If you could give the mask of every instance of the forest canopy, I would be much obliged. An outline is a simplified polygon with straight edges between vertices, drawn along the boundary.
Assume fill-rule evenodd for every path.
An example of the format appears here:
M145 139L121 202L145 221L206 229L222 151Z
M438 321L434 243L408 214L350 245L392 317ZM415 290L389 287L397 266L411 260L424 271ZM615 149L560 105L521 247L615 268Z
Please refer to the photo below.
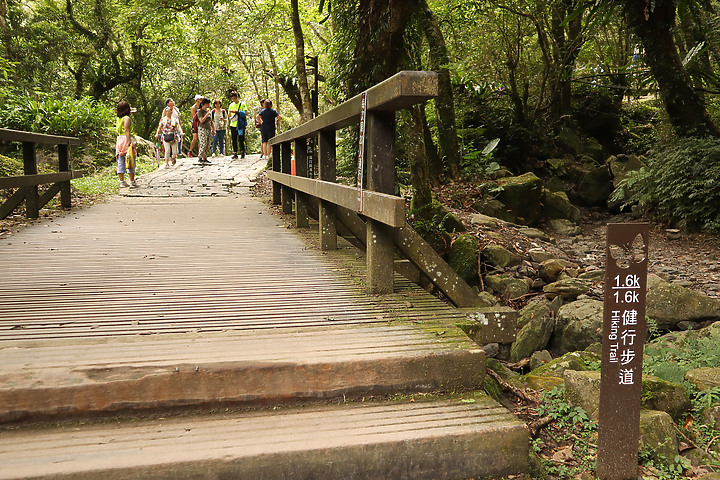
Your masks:
M115 102L125 98L138 109L135 119L136 131L147 137L154 131L167 97L173 97L182 111L188 111L196 93L227 102L229 90L236 89L253 113L263 98L271 99L284 118L284 129L312 117L312 91L317 79L320 113L404 68L439 72L439 98L398 116L398 178L410 184L421 206L431 201L431 188L445 181L478 181L500 170L518 175L532 170L547 182L555 175L548 160L563 158L574 164L606 165L609 157L623 155L649 156L680 138L706 138L711 143L720 137L718 99L720 88L720 21L715 0L382 0L127 0L1 0L0 96L5 106L1 127L83 136L97 143L112 123ZM651 160L634 180L635 199L653 210L653 169L662 163ZM344 135L347 162L353 162L353 132ZM572 199L576 186L565 186ZM667 158L683 158L676 152Z

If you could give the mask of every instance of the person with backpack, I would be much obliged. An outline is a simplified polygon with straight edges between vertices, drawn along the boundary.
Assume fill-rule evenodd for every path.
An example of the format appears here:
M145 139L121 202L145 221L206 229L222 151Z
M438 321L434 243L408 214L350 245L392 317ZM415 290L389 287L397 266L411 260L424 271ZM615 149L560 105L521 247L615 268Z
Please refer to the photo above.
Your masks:
M237 92L233 90L230 93L231 102L228 107L229 123L232 138L233 154L232 159L238 159L238 142L240 142L242 158L245 156L245 135L244 137L245 128L240 129L238 127L238 123L243 116L246 120L247 112L247 107L244 102L239 101ZM239 130L243 132L242 137L239 137Z
M198 120L198 137L199 141L198 156L198 162L202 165L210 163L207 158L209 156L212 142L212 127L210 107L210 100L206 98L202 98L199 106L196 112L196 117Z
M181 130L180 124L173 115L173 111L169 108L166 108L163 116L159 123L155 137L163 141L165 153L165 166L167 169L170 165L170 161L175 166L179 148L179 142Z
M226 132L228 120L228 115L225 109L222 108L222 102L220 99L216 99L213 103L214 108L211 113L213 139L212 142L212 154L214 157L219 146L220 155L225 155L225 140L224 140Z

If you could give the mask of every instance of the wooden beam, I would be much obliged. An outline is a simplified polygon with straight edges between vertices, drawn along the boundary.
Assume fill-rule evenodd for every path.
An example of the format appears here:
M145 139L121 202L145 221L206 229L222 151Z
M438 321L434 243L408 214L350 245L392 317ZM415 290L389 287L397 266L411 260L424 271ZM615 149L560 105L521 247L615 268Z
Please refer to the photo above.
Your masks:
M402 71L367 90L367 110L396 111L436 97L438 92L438 81L436 72L414 71ZM298 138L314 137L319 132L323 130L337 130L358 123L360 116L361 95L358 95L323 114L295 128L274 137L269 141L271 145L289 141Z
M45 144L66 145L80 145L81 143L79 138L72 137L51 135L0 128L0 141L7 141L28 142Z
M30 186L34 186L71 180L71 179L83 177L86 173L83 171L76 170L72 171L53 173L28 175L12 177L0 177L0 189L17 188Z
M0 205L0 219L4 219L16 208L25 200L25 193L26 193L24 188L20 188L9 198L5 202Z
M318 180L294 176L272 171L265 171L269 179L278 183L303 192L321 199L351 210L357 210L357 189L349 186ZM364 190L363 195L364 209L362 215L393 227L405 226L405 199L392 195L385 194Z

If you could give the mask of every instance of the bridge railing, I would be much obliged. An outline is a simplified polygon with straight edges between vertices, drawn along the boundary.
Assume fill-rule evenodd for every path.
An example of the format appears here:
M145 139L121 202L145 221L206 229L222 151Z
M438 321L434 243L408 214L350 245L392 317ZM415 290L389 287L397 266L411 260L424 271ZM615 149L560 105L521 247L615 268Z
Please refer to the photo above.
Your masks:
M25 200L27 218L38 218L40 209L44 206L56 195L60 192L61 204L64 208L71 208L71 196L70 179L82 177L85 172L71 170L69 159L69 145L80 145L80 140L74 137L59 136L27 132L0 128L0 141L22 142L24 175L11 177L0 177L0 190L7 189L18 189L10 198L0 205L0 219L5 218ZM53 144L58 146L58 153L59 157L57 173L38 174L36 154L36 144ZM38 185L52 184L47 190L40 195Z
M366 249L367 289L370 293L392 293L394 271L398 269L395 259L396 248L410 260L410 274L403 272L409 278L423 274L440 287L457 306L472 306L477 300L477 294L460 279L405 221L405 200L395 195L395 112L436 97L438 89L437 74L433 72L403 71L323 114L295 128L272 138L272 170L266 173L273 183L273 204L282 205L282 213L292 213L294 200L297 227L309 227L310 197L317 197L319 206L317 213L321 250L336 249L338 231L352 233ZM362 117L365 121L364 156L365 185L361 188L336 183L336 130L360 123ZM307 139L315 139L317 143L318 178L308 178L308 150ZM295 157L295 175L291 174L293 149Z

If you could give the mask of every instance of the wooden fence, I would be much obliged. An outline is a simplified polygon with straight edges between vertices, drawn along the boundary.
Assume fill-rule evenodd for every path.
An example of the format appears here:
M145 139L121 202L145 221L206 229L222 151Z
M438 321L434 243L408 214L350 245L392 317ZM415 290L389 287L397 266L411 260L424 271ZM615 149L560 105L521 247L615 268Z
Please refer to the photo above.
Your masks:
M477 295L405 221L405 199L395 196L395 111L429 100L437 95L437 75L433 72L403 71L310 121L270 139L273 152L272 169L267 175L273 182L273 203L282 206L283 213L291 213L294 201L297 227L308 227L309 220L310 197L317 197L320 244L323 250L336 249L338 232L351 233L366 250L367 270L367 288L369 293L389 293L393 291L393 277L396 270L418 283L422 280L432 282L457 306L472 306L477 304ZM336 130L360 123L365 119L365 157L364 168L366 183L362 189L336 183ZM308 178L308 152L307 139L316 139L318 149L318 178ZM291 162L294 147L295 175L291 175ZM396 261L396 257L403 257L409 261Z
M5 218L25 200L27 218L38 218L40 209L44 206L56 195L60 192L61 204L64 208L71 208L71 198L70 179L82 177L85 172L70 170L69 153L69 145L80 145L80 140L73 137L57 136L6 129L0 129L0 141L22 142L24 175L12 177L0 177L0 189L18 189L10 198L0 205L0 219ZM36 144L53 144L58 146L59 163L57 173L38 174L36 155ZM45 192L39 193L38 185L52 184Z

